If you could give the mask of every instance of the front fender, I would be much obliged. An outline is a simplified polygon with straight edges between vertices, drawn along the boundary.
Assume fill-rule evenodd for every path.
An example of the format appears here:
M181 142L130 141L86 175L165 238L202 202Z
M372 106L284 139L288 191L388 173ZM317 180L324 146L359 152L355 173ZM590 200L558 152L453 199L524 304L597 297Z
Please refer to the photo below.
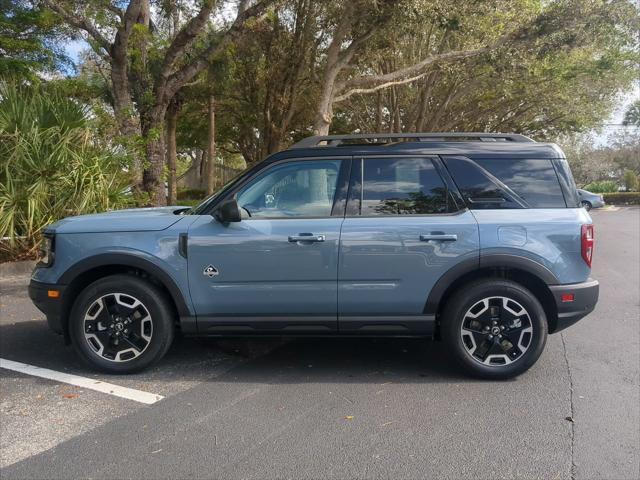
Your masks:
M146 252L138 250L125 248L120 248L87 256L79 260L68 268L60 277L58 282L63 285L69 285L77 279L89 272L104 267L129 267L142 270L154 277L167 289L173 299L180 316L191 316L193 312L189 295L179 287L179 282L169 273L172 269L166 262Z

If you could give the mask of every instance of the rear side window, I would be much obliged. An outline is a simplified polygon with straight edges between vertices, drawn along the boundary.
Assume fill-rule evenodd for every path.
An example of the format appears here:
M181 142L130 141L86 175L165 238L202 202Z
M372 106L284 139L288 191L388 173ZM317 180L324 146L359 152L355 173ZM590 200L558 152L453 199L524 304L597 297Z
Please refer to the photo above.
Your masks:
M511 160L507 159L499 160L487 160L481 159L476 162L506 185L532 208L565 208L566 206L561 187L555 170L550 160Z
M448 212L451 200L448 191L439 174L435 168L431 159L427 158L406 158L402 159L380 158L363 159L361 209L361 215L439 214Z

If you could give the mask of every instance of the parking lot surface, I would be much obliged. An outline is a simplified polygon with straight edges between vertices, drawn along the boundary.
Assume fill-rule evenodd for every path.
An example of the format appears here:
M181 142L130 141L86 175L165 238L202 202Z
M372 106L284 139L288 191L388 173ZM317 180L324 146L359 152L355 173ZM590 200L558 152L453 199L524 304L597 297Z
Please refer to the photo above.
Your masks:
M31 305L26 293L27 278L7 278L0 280L0 358L101 381L165 397L150 405L106 393L0 368L0 478L13 478L417 478L640 478L640 208L624 208L611 211L592 211L597 239L593 276L601 282L600 299L596 311L562 334L551 335L541 359L528 373L508 382L469 380L451 366L441 343L415 339L273 339L217 340L179 339L162 362L148 371L128 376L98 375L83 366L59 336L49 332L42 315Z

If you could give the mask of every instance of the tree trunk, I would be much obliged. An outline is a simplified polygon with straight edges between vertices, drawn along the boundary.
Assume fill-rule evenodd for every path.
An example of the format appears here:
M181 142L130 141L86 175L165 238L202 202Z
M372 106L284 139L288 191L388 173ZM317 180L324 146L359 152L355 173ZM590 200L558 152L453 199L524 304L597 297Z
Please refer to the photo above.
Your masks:
M160 133L147 137L146 150L146 154L148 166L143 173L143 190L149 194L149 204L155 206L161 206L166 205L166 199L165 186L163 181L164 153L165 148L164 143L164 133L161 128Z
M317 106L316 115L314 123L314 135L328 135L333 116L333 102L334 94L333 94L335 79L338 73L337 69L328 67L323 80L323 85L320 99Z
M215 132L215 99L213 95L209 96L209 124L207 165L206 174L206 189L207 195L211 195L214 191L215 181L215 163L216 155Z
M146 146L146 166L143 172L143 189L149 196L148 201L151 205L160 206L166 205L167 196L166 196L164 180L165 153L166 153L165 141L164 120L167 109L167 105L157 105L149 113L141 112L141 117L148 120L148 124L142 125L142 133Z
M177 157L176 132L178 113L178 108L174 103L167 111L167 154L168 176L168 190L167 203L174 206L177 202Z

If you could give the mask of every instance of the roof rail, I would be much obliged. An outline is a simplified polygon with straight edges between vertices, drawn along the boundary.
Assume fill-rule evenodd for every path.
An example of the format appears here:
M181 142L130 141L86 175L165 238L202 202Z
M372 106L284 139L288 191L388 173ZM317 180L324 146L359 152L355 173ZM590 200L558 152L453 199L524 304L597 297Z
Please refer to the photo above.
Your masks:
M474 132L467 133L463 132L453 132L449 133L439 132L431 132L427 133L383 133L361 134L333 135L321 136L323 135L310 136L296 143L290 147L291 149L330 146L339 146L350 141L355 141L360 140L360 143L377 143L381 140L414 141L427 142L434 142L450 140L461 141L510 142L536 142L530 138L519 134L488 133Z

